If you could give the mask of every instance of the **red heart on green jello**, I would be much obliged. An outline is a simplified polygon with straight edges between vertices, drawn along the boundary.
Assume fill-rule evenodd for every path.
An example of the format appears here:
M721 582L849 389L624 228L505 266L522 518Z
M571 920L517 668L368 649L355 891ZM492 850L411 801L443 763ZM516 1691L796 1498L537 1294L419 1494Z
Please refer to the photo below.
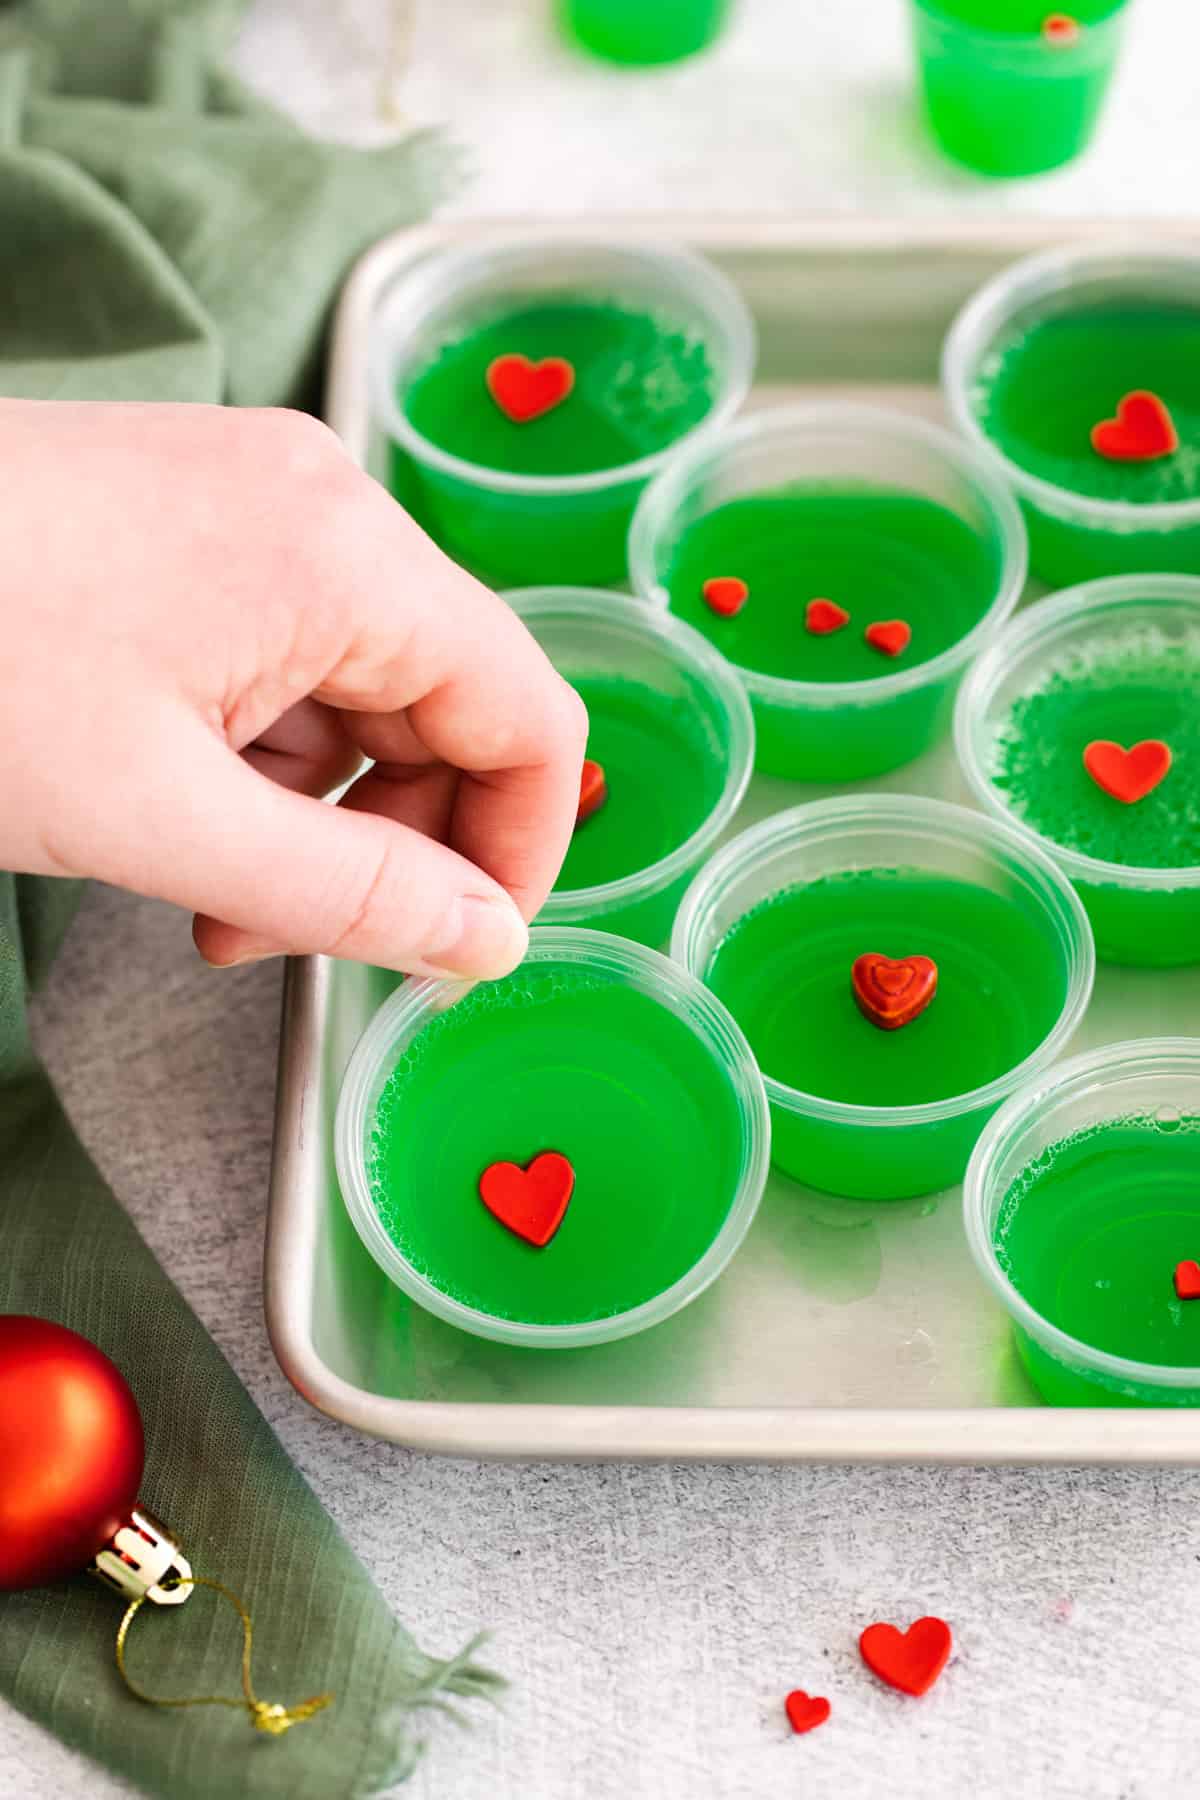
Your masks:
M741 578L733 576L718 576L706 580L702 586L702 597L710 609L720 617L733 617L741 610L749 596L749 587Z
M514 422L525 423L543 415L562 403L573 390L576 371L566 358L551 357L535 362L523 354L511 353L493 359L486 372L486 384L495 403Z
M592 759L586 759L582 766L580 790L576 819L577 827L586 821L606 802L608 795L605 772L601 764Z
M895 1030L909 1023L928 1007L936 992L938 979L937 964L930 958L921 954L894 960L877 953L865 953L855 960L851 971L854 996L859 1008L870 1021L885 1030Z
M1156 789L1171 768L1172 754L1168 745L1160 740L1143 740L1128 750L1110 740L1094 740L1087 745L1083 754L1085 768L1094 781L1109 795L1125 804L1135 803Z
M1115 418L1103 420L1093 427L1091 438L1093 449L1110 460L1132 462L1149 461L1171 454L1179 448L1179 437L1167 406L1157 395L1145 390L1136 390L1125 395L1119 402Z
M952 1637L949 1627L939 1618L927 1616L917 1620L905 1633L889 1623L876 1623L866 1628L860 1636L860 1652L864 1661L874 1674L893 1688L913 1696L923 1695L932 1686L944 1669L952 1648Z
M575 1174L569 1159L558 1152L548 1151L535 1156L525 1168L511 1162L495 1162L482 1173L479 1184L480 1195L486 1207L508 1230L539 1248L546 1246L560 1227L573 1193Z

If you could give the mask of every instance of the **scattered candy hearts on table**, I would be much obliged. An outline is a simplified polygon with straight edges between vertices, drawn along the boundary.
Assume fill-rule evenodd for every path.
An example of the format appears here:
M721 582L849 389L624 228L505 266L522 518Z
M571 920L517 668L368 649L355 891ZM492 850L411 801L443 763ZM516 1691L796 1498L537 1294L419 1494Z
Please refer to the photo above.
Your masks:
M919 1618L905 1633L890 1623L874 1623L864 1630L858 1642L862 1659L877 1677L893 1688L915 1697L923 1695L933 1686L945 1667L952 1649L952 1637L949 1626L936 1616Z
M1125 804L1133 804L1144 798L1160 784L1170 770L1173 756L1168 745L1160 740L1143 740L1127 750L1111 740L1094 740L1087 745L1083 754L1085 768L1096 784L1112 797Z
M820 1726L828 1720L831 1710L830 1702L827 1698L808 1695L804 1690L797 1689L786 1695L785 1710L794 1733L802 1735Z
M575 384L575 370L566 358L549 357L537 362L522 354L512 353L495 358L486 369L486 383L493 400L510 419L517 423L527 423L551 411L568 398Z
M710 578L702 586L702 597L710 609L720 617L734 617L745 604L749 596L749 589L746 583L738 577L727 576Z
M591 759L586 759L583 764L576 822L577 827L586 821L606 802L608 795L605 773L601 764Z
M1174 1286L1177 1297L1183 1301L1200 1299L1200 1263L1191 1259L1179 1261L1174 1272Z
M1043 22L1041 29L1043 38L1049 43L1058 47L1068 47L1078 43L1082 35L1082 29L1078 21L1073 17L1064 13L1050 13Z
M480 1177L479 1192L485 1206L510 1231L538 1248L545 1247L559 1229L572 1196L575 1180L574 1169L568 1158L557 1152L549 1151L538 1154L524 1169L512 1162L498 1162L489 1166Z
M1101 421L1092 428L1091 442L1094 449L1109 460L1131 462L1149 461L1172 454L1179 448L1179 438L1170 413L1164 402L1151 391L1139 390L1126 394L1119 403L1115 417Z
M912 636L911 627L903 620L873 622L867 627L864 635L867 643L889 657L899 656L910 644Z
M860 1010L870 1022L885 1030L896 1030L909 1023L927 1008L936 994L938 978L937 964L930 958L919 954L895 961L877 953L866 953L856 958L851 971L853 993Z
M829 635L841 629L849 622L850 614L842 607L826 598L814 598L808 602L806 609L805 627L812 635Z

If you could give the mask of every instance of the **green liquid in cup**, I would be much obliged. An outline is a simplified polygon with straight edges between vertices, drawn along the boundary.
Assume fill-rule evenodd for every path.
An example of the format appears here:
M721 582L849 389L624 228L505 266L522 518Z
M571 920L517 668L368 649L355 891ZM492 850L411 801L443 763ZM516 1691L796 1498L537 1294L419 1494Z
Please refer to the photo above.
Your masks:
M1074 649L1042 673L1036 688L1015 698L993 748L990 779L1015 816L1055 844L1089 857L1135 869L1200 868L1200 634L1167 640L1149 622L1099 631L1094 646ZM1110 960L1161 965L1200 962L1200 888L1132 889L1081 881L1077 885L1093 924L1099 953ZM1173 764L1159 787L1131 806L1108 795L1092 779L1083 765L1083 749L1093 740L1113 740L1128 748L1151 737L1169 743Z
M705 979L740 1024L765 1075L812 1096L870 1107L904 1107L947 1099L988 1083L1027 1058L1053 1029L1066 998L1067 969L1048 926L1014 897L932 872L904 868L849 871L786 889L743 916L718 946ZM894 1130L815 1121L773 1105L773 1156L780 1168L813 1187L864 1198L891 1198L932 1191L959 1179L988 1111ZM938 991L926 1011L898 1031L883 1031L860 1014L851 987L851 964L867 951L897 958L918 954L932 957L939 967Z
M605 805L576 828L555 891L578 889L616 881L648 868L674 852L700 828L719 803L725 780L725 752L704 718L686 698L669 697L637 682L585 678L572 682L588 707L590 724L587 754L604 767L608 792ZM667 938L678 902L693 870L688 868L664 890L619 909L579 921L657 946Z
M1172 1277L1178 1261L1200 1259L1200 1118L1171 1116L1164 1123L1151 1116L1133 1116L1092 1126L1050 1146L1024 1170L1003 1199L993 1234L999 1262L1016 1289L1046 1321L1092 1348L1133 1361L1179 1368L1200 1368L1200 1302L1178 1300ZM1065 1366L1022 1332L1017 1337L1034 1381L1049 1402L1075 1405L1200 1403L1200 1392L1133 1386L1127 1391L1101 1386Z
M1000 176L1029 175L1062 165L1082 151L1093 133L1114 69L1125 0L1073 0L1061 7L1044 0L914 0L915 41L927 117L935 137L953 158L982 173ZM1050 42L1041 35L1044 20L1054 12L1066 12L1083 28L1075 43Z
M591 52L617 62L639 65L663 63L685 57L708 45L719 33L728 11L728 0L561 0L564 24L569 34Z
M916 495L885 489L799 485L730 502L700 518L682 537L668 576L671 610L703 633L731 662L756 674L830 684L874 679L916 667L942 653L968 633L993 603L1001 577L999 549L951 511ZM958 675L883 703L804 710L751 692L758 738L757 761L761 769L806 779L854 779L899 765L923 752L944 730ZM738 576L748 584L751 596L736 617L719 618L702 599L703 582L713 576ZM896 658L882 654L863 639L868 624L900 618L912 627L911 645ZM808 600L826 597L850 612L850 622L834 635L816 636L804 627Z
M1011 329L990 350L971 399L982 428L998 449L1029 474L1089 499L1148 505L1200 500L1200 309L1183 305L1125 303L1084 306ZM1031 509L1027 509L1034 566L1046 580L1069 582L1089 575L1161 569L1200 573L1200 528L1113 532L1098 525L1090 531ZM1171 455L1140 463L1115 461L1100 455L1089 442L1093 425L1114 415L1122 396L1136 390L1150 390L1166 403L1176 427L1181 447Z
M741 1175L742 1129L734 1089L706 1047L673 1012L639 992L564 965L528 967L497 983L482 984L426 1026L394 1070L377 1104L369 1178L381 1222L406 1258L441 1292L495 1317L548 1324L598 1320L635 1307L671 1287L704 1255L724 1224ZM482 1171L496 1160L524 1164L544 1149L568 1156L577 1178L564 1222L546 1248L536 1249L510 1233L483 1205L477 1188Z
M700 335L670 320L602 301L562 299L516 307L451 340L400 392L397 399L412 426L434 446L481 468L525 477L576 476L617 469L662 451L701 422L713 405L717 383L707 344ZM417 463L394 448L392 490L451 555L498 585L607 581L624 578L626 533L642 482L623 482L588 493L546 497L495 491ZM563 356L575 367L575 386L565 401L536 419L516 424L499 409L486 388L486 371L495 358L515 352L533 360Z

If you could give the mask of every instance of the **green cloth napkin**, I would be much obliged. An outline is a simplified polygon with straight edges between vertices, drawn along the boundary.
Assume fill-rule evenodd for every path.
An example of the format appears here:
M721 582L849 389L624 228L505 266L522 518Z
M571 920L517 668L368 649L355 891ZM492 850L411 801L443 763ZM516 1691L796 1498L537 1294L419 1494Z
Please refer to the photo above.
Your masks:
M133 1385L147 1428L144 1502L172 1526L194 1568L240 1593L254 1618L256 1692L284 1705L332 1689L335 1705L278 1740L256 1734L244 1714L218 1707L166 1712L138 1703L119 1683L112 1652L121 1603L86 1576L56 1588L0 1597L0 1696L151 1794L198 1800L218 1795L323 1800L374 1793L409 1772L417 1751L414 1712L447 1696L488 1693L495 1681L465 1655L443 1664L428 1659L398 1623L201 1326L141 1240L79 1144L30 1045L25 998L45 970L73 909L73 884L0 875L0 1311L42 1314L77 1329L110 1354ZM322 325L349 264L369 241L427 209L436 159L427 143L362 152L312 142L219 70L235 10L217 0L32 0L0 9L0 394L297 404L312 397ZM131 1672L159 1694L237 1694L241 1627L219 1597L199 1588L181 1609L142 1608L130 1641Z

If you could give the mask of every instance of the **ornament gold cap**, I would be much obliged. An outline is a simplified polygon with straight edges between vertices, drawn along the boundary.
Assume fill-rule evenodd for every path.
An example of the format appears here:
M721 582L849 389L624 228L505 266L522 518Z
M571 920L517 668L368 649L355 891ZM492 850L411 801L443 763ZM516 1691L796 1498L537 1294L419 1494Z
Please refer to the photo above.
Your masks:
M149 1600L159 1605L181 1605L192 1593L192 1570L171 1533L150 1512L134 1506L128 1518L95 1555L91 1572L128 1601Z

